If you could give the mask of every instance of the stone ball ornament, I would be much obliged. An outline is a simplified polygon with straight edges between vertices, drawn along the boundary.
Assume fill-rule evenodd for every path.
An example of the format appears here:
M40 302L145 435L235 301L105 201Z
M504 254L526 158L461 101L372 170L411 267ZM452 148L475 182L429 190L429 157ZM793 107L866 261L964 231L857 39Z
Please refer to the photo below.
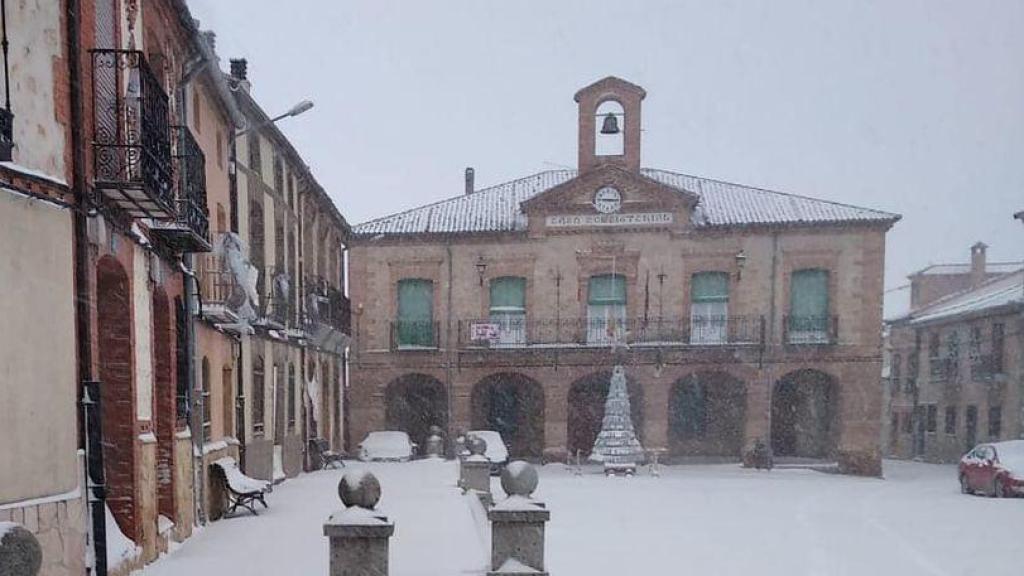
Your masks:
M487 448L487 444L485 440L477 436L471 436L468 441L468 448L471 454L481 456L485 454Z
M7 576L36 576L40 570L42 558L42 551L38 541L34 534L19 524L8 522L0 522L0 574Z
M343 504L347 507L355 506L366 509L374 509L381 497L381 486L375 475L365 470L352 470L345 473L340 480L338 486L338 494Z
M537 487L539 479L536 469L526 461L517 460L507 464L501 473L500 480L502 488L508 496L519 496L530 497Z

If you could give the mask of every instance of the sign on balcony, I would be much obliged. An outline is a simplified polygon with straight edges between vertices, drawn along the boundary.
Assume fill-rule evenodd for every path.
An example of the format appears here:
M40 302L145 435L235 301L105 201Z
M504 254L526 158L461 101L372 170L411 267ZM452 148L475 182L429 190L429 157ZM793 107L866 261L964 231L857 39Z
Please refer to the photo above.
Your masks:
M620 213L598 214L556 215L547 216L546 221L547 227L609 227L632 226L658 226L672 224L674 220L674 214L666 212L658 213Z
M500 328L498 323L472 323L470 326L470 330L471 340L476 341L495 341L499 339L500 335Z

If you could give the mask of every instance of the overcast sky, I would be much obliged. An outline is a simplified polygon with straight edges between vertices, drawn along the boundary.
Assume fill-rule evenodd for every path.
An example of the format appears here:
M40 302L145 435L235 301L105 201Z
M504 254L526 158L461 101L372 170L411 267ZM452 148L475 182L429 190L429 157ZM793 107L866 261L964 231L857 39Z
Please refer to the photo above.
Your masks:
M462 193L464 166L475 166L479 188L552 168L576 166L576 89L607 75L616 75L645 87L642 152L644 165L897 212L905 217L888 235L886 287L904 285L906 274L934 262L967 261L969 245L980 239L991 245L989 260L1024 260L1024 226L1011 218L1024 202L1024 0L931 0L609 1L605 0L451 1L188 0L202 26L216 31L223 68L231 57L247 57L254 96L272 116L306 97L316 102L314 110L280 124L350 222L356 223ZM898 292L886 312L900 308Z

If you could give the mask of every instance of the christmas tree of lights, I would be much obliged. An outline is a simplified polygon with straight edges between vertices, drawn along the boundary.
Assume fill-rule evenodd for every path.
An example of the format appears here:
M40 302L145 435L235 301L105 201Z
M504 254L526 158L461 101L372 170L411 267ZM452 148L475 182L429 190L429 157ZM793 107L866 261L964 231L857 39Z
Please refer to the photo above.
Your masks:
M630 405L624 369L621 365L616 365L613 371L606 401L601 430L595 441L590 458L599 462L603 462L606 472L618 470L631 471L643 460L644 451L636 435L631 418Z

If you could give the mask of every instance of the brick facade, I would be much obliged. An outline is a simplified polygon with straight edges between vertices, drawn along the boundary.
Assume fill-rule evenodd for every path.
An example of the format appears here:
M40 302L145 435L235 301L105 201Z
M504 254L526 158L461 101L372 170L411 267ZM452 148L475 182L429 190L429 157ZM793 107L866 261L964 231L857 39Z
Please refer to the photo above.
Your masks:
M624 103L625 148L622 157L594 157L581 150L580 174L519 204L527 223L521 231L442 234L393 234L356 231L350 257L350 285L356 316L349 410L353 442L375 429L406 428L420 444L425 426L436 423L451 431L478 426L505 426L520 454L562 459L578 447L589 452L586 440L602 410L604 377L614 363L624 364L644 447L666 449L676 458L713 457L739 460L758 438L773 437L778 453L836 460L851 473L880 473L880 340L884 234L894 219L879 223L722 227L711 231L695 227L700 197L662 184L639 174L638 112L643 89L611 78L580 91L582 146L593 142L595 105L612 98ZM791 279L796 271L827 270L828 339L800 343L789 329ZM474 324L488 324L491 283L508 276L525 278L524 333L510 344L473 341ZM629 347L616 351L588 331L588 287L593 276L616 274L625 278L624 330L617 334ZM396 342L399 280L420 279L432 283L433 345L408 347ZM697 339L691 295L694 273L717 272L727 276L727 326L710 343ZM563 224L594 213L595 190L609 186L621 192L621 214L664 214L656 224L597 226ZM416 416L400 407L413 402L428 414ZM701 421L694 429L686 420L695 408ZM519 426L543 430L521 438ZM501 412L494 403L516 406ZM687 399L694 389L701 400Z

